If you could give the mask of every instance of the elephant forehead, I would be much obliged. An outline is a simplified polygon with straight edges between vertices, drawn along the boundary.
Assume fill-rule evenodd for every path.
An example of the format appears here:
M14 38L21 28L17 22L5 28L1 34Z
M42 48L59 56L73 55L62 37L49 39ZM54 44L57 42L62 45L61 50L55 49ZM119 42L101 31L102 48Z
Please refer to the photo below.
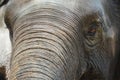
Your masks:
M36 5L40 7L41 7L41 4L47 4L45 3L49 4L53 4L59 6L63 6L68 9L77 14L78 13L79 14L83 14L92 13L97 11L101 9L102 8L101 4L102 0L12 0L10 4L10 6L13 6L11 7L13 11L14 10L15 12L19 12L24 10L34 5ZM54 6L53 7L54 9Z
M80 10L82 13L81 9L82 11L83 9L87 11L95 11L102 7L101 4L102 0L35 0L31 1L31 4L35 4L46 3L53 3L59 5L57 6L62 5L67 8L74 12L78 10Z

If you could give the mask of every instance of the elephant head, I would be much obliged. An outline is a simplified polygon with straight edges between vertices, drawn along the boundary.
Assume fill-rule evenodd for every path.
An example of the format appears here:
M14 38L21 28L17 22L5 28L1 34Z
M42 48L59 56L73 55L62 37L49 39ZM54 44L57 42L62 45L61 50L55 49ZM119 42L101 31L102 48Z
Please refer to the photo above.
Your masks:
M112 26L112 23L107 13L105 1L103 0L10 0L7 6L5 17L5 21L10 32L10 34L12 45L12 54L11 58L10 71L9 80L88 80L86 79L91 80L95 79L106 80L108 76L109 68L110 63L115 53L115 32L116 28Z

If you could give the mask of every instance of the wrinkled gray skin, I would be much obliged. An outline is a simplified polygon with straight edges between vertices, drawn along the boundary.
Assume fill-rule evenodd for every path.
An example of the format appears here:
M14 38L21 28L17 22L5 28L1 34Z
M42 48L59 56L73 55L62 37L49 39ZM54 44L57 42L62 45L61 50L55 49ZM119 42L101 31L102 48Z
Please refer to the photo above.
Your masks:
M111 25L110 27L110 22L104 8L104 2L101 0L12 0L8 3L5 18L6 23L10 31L10 33L12 44L12 56L11 60L9 80L106 80L108 76L109 65L113 55L115 54L114 45L115 30Z

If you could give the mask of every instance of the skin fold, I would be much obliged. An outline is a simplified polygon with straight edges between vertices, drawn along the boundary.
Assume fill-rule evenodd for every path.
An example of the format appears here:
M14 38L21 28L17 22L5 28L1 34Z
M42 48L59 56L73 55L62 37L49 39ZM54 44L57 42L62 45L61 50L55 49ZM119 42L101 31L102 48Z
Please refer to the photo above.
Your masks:
M5 16L5 22L10 32L10 36L12 45L12 50L10 64L10 72L8 75L8 80L108 80L111 62L116 53L116 45L117 36L115 35L119 32L115 30L118 28L114 25L112 23L111 15L108 10L109 3L107 4L107 0L10 0L7 5Z

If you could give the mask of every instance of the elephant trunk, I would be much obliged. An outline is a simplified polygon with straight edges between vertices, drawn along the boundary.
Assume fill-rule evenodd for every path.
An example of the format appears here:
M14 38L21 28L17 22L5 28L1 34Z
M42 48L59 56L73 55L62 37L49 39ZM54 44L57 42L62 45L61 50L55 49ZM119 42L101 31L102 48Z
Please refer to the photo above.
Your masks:
M78 22L75 15L67 10L65 14L64 10L63 10L47 7L43 7L45 8L41 8L34 10L26 10L26 12L22 12L20 16L15 19L13 28L13 40L12 38L13 46L13 50L11 62L11 69L10 80L72 80L76 77L75 75L77 71L79 63L79 61L78 57L80 57L82 53L80 55L79 48L80 44L79 42L79 38L77 26L79 26L75 23L79 23ZM24 15L22 15L22 13L24 13Z

